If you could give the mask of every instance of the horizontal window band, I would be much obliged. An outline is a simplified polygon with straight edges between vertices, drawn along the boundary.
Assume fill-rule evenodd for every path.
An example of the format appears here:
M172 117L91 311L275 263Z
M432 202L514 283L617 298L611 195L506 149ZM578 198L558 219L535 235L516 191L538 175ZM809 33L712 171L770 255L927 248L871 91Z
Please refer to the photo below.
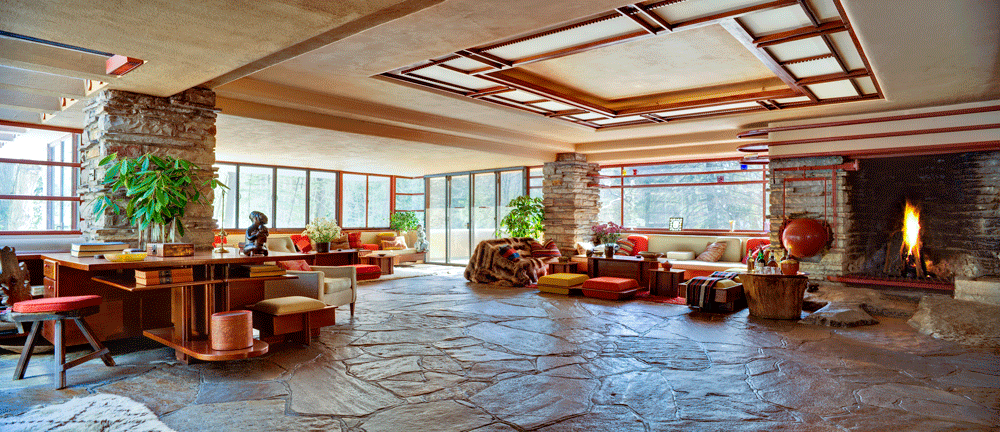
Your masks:
M21 159L0 158L0 163L19 164L45 166L58 166L65 167L80 168L82 164L75 162L45 161L41 160Z
M24 195L0 195L0 200L20 200L43 201L61 201L82 202L82 197L58 196L46 196Z

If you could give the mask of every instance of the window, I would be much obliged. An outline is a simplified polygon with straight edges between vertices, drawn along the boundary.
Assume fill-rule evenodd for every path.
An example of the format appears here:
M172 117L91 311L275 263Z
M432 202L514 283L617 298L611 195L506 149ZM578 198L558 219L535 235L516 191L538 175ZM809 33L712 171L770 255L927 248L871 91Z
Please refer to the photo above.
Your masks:
M509 213L511 209L508 205L510 201L518 197L525 195L524 170L517 170L515 171L504 171L500 173L500 209L499 220L501 220Z
M343 218L342 227L365 227L367 218L366 216L367 208L367 176L363 175L349 174L343 174L343 207L342 212Z
M79 138L78 134L20 127L0 126L0 199L0 233L14 234L27 231L68 232L76 231L78 224L79 198L76 193L76 181L79 171L79 165L76 161L76 154Z
M305 170L277 169L277 188L274 227L279 228L300 228L306 226L306 204L307 200L306 187L307 172Z
M367 227L389 227L391 200L391 178L382 176L368 176L367 205L368 203L367 216Z
M529 196L533 198L543 198L543 186L544 176L542 167L534 167L528 169L528 184Z
M309 221L320 218L337 220L337 174L332 172L310 171L309 204Z
M766 168L741 166L737 160L622 167L607 167L601 170L600 182L602 207L599 221L614 221L630 228L655 230L668 228L669 218L684 218L684 230L743 231L764 231Z
M239 205L236 222L237 226L246 226L250 225L249 214L254 211L260 211L269 217L270 226L273 226L274 218L273 206L274 200L272 188L274 168L242 165L238 167L238 199Z
M395 191L395 211L413 211L424 212L424 180L420 178L407 178L397 177Z
M217 169L218 179L230 189L218 190L215 191L214 209L214 218L224 227L236 227L237 170L236 165L215 165ZM226 201L223 203L223 195Z

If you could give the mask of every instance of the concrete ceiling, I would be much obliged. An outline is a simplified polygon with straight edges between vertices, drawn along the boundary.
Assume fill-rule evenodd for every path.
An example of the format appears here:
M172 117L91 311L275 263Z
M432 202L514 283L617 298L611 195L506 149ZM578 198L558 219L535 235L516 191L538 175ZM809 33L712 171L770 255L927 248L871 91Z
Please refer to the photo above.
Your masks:
M470 47L545 29L624 6L627 2L608 0L538 2L527 0L487 2L473 0L291 1L253 2L163 0L129 3L98 1L54 0L42 3L13 0L0 3L0 30L140 58L148 62L122 78L110 80L110 87L164 96L205 82L216 89L220 102L218 159L359 170L366 164L376 173L423 174L546 162L557 152L579 150L602 162L677 159L710 155L735 155L737 132L776 121L1000 99L1000 2L975 0L841 0L885 96L885 100L717 117L599 131L466 98L437 93L372 77L377 74ZM724 82L734 72L705 46L726 47L727 41L709 45L663 39L671 48L698 51L675 86L699 81ZM644 67L658 67L653 56L637 54L654 48L650 45L596 59L536 65L564 75L593 63L608 66L622 62L643 62ZM593 92L606 98L630 94L628 74L605 79L607 87ZM82 127L81 116L67 116L64 125ZM739 74L756 74L752 66Z

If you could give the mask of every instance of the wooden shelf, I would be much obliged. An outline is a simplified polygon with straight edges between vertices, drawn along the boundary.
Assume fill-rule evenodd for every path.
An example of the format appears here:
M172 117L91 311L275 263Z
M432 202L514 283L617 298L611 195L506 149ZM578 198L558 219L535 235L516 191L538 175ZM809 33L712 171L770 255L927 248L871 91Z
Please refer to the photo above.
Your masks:
M268 280L291 279L298 279L298 275L290 274L283 275L276 276L254 277L248 277L228 278L224 281L228 283L234 282L251 281L264 281Z
M178 341L173 338L173 327L168 327L164 328L154 329L144 331L143 334L147 337L197 359L205 361L221 361L245 359L261 356L268 352L269 346L266 342L255 339L253 347L245 349L235 350L219 351L211 349L211 345L209 340L192 340L185 342Z
M112 286L121 289L129 291L140 291L162 289L186 286L193 286L215 284L227 282L224 280L197 280L193 281L151 285L137 285L133 278L100 276L94 276L92 280Z

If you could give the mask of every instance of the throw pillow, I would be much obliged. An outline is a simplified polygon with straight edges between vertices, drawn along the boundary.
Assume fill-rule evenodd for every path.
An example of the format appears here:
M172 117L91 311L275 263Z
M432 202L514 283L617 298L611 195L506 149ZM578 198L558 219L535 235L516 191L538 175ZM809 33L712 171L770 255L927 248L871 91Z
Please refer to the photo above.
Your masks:
M349 244L350 248L357 249L363 247L360 239L361 235L361 232L349 232L348 234Z
M719 242L710 243L705 250L695 258L697 260L711 262L717 262L721 258L725 251L727 244L721 241Z
M746 245L745 249L747 253L742 259L741 262L746 263L748 256L755 251L761 246L770 244L770 239L766 238L751 238L746 241Z
M666 253L666 258L669 260L694 260L695 256L694 252L688 251L670 251Z
M636 248L636 243L629 239L621 239L617 241L619 248L615 253L615 255L628 256L633 256Z
M587 251L592 251L594 248L594 244L591 242L578 242L575 244L575 248L578 255L586 255Z
M520 259L520 255L517 250L513 248L509 245L503 245L498 248L498 253L503 257L509 260L509 261L516 262Z
M277 261L276 265L285 270L310 271L312 271L311 266L304 260L292 260L288 261Z
M381 250L401 250L406 249L405 241L401 241L397 239L390 240L392 241L383 240L380 242Z
M397 236L398 235L394 232L381 232L376 235L376 237L379 243L382 241L393 241Z
M291 235L290 238L301 253L306 253L312 250L311 242L308 236L304 235Z
M345 249L349 249L351 248L349 240L349 235L344 234L339 237L331 241L330 248L332 250Z
M531 241L529 245L531 252L531 256L534 258L543 258L560 257L561 253L553 240L550 240L544 245L536 241Z
M636 255L640 252L644 252L648 251L649 247L649 240L647 236L643 235L631 235L626 238L636 244L631 255Z

